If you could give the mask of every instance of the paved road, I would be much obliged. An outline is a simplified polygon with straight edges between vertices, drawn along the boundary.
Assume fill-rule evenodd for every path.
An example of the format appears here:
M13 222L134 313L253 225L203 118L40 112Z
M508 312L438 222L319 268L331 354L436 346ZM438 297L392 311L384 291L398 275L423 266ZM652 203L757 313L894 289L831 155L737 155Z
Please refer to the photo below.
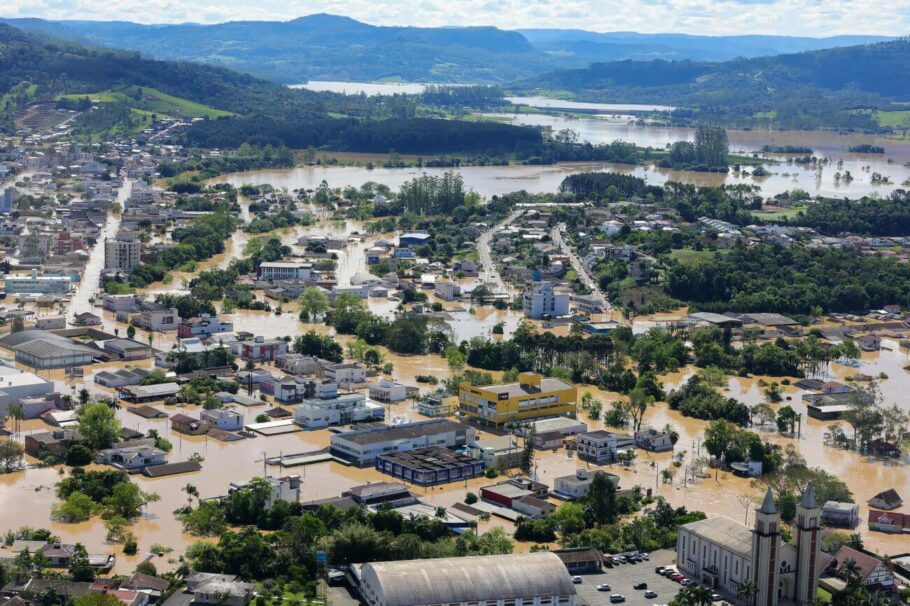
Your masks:
M566 227L565 224L559 224L551 230L551 238L555 246L564 254L568 255L572 266L574 270L584 284L596 295L603 299L605 306L605 311L609 311L612 309L608 300L596 281L590 274L573 248L566 243L563 237L563 233Z
M526 211L518 210L512 213L502 221L480 235L477 242L478 258L481 266L480 281L494 284L494 288L497 293L507 293L511 290L502 279L493 261L491 250L492 237L496 231L504 228L512 223Z

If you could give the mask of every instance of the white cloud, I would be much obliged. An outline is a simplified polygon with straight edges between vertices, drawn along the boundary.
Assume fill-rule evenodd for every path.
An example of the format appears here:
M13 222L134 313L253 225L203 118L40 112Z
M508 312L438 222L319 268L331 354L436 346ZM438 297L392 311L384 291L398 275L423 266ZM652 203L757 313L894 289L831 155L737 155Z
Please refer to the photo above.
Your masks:
M600 31L676 32L716 35L729 34L763 34L825 36L841 34L869 34L902 35L910 31L910 0L892 0L885 9L872 8L867 0L345 0L118 0L6 0L0 10L3 17L39 17L55 19L127 20L145 23L218 22L233 20L287 20L312 13L323 12L344 15L373 24L427 26L494 25L507 29L539 27L577 28Z

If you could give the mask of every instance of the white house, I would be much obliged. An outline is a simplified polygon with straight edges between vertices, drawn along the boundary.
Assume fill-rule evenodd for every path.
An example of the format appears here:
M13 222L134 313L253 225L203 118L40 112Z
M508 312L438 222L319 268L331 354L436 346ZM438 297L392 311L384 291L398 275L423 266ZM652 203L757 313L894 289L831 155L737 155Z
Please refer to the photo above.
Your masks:
M369 397L373 400L386 403L397 402L404 400L407 396L407 388L405 385L385 379L381 379L377 382L368 384Z
M281 262L265 262L260 265L258 275L259 279L268 281L283 280L311 280L313 277L313 266L309 263Z
M207 421L211 427L227 431L237 431L243 428L244 414L234 410L225 408L216 408L218 409L205 410L201 411L200 416L203 421Z
M522 298L524 315L529 318L539 319L545 316L564 316L569 314L570 293L560 292L553 289L552 283L545 281L535 281L528 292L524 293Z
M339 363L325 366L324 371L325 377L333 380L341 387L346 388L353 384L364 383L366 376L366 369L362 366L352 363Z

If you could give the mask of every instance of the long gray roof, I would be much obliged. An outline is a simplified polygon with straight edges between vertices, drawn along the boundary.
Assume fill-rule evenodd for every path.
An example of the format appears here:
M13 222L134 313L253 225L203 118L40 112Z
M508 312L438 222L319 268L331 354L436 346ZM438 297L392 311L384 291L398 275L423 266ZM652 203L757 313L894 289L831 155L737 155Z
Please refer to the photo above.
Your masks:
M438 604L507 599L540 596L574 595L576 591L566 568L559 556L549 552L446 558L370 563L363 565L362 580L367 583L380 595L383 606L411 606L415 604Z

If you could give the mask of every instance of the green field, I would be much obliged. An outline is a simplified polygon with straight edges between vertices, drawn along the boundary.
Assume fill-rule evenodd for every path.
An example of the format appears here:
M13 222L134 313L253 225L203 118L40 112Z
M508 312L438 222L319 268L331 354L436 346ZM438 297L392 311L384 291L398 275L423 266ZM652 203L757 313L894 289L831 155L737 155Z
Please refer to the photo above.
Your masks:
M103 103L125 102L144 112L173 115L188 118L215 118L235 115L230 112L225 111L177 97L172 96L152 88L141 88L142 96L137 100L138 87L129 87L121 90L111 90L88 94L68 94L57 97L75 100L88 97L94 102Z
M769 220L791 219L797 216L801 212L805 212L807 206L803 205L797 205L785 210L769 212L767 211L754 211L751 213L754 217Z
M904 110L900 111L875 111L874 116L879 125L883 127L898 128L910 128L910 110Z
M695 265L706 261L715 255L727 252L723 250L708 250L710 249L697 250L686 248L684 249L675 249L670 252L669 257L679 262L680 264L688 266Z

